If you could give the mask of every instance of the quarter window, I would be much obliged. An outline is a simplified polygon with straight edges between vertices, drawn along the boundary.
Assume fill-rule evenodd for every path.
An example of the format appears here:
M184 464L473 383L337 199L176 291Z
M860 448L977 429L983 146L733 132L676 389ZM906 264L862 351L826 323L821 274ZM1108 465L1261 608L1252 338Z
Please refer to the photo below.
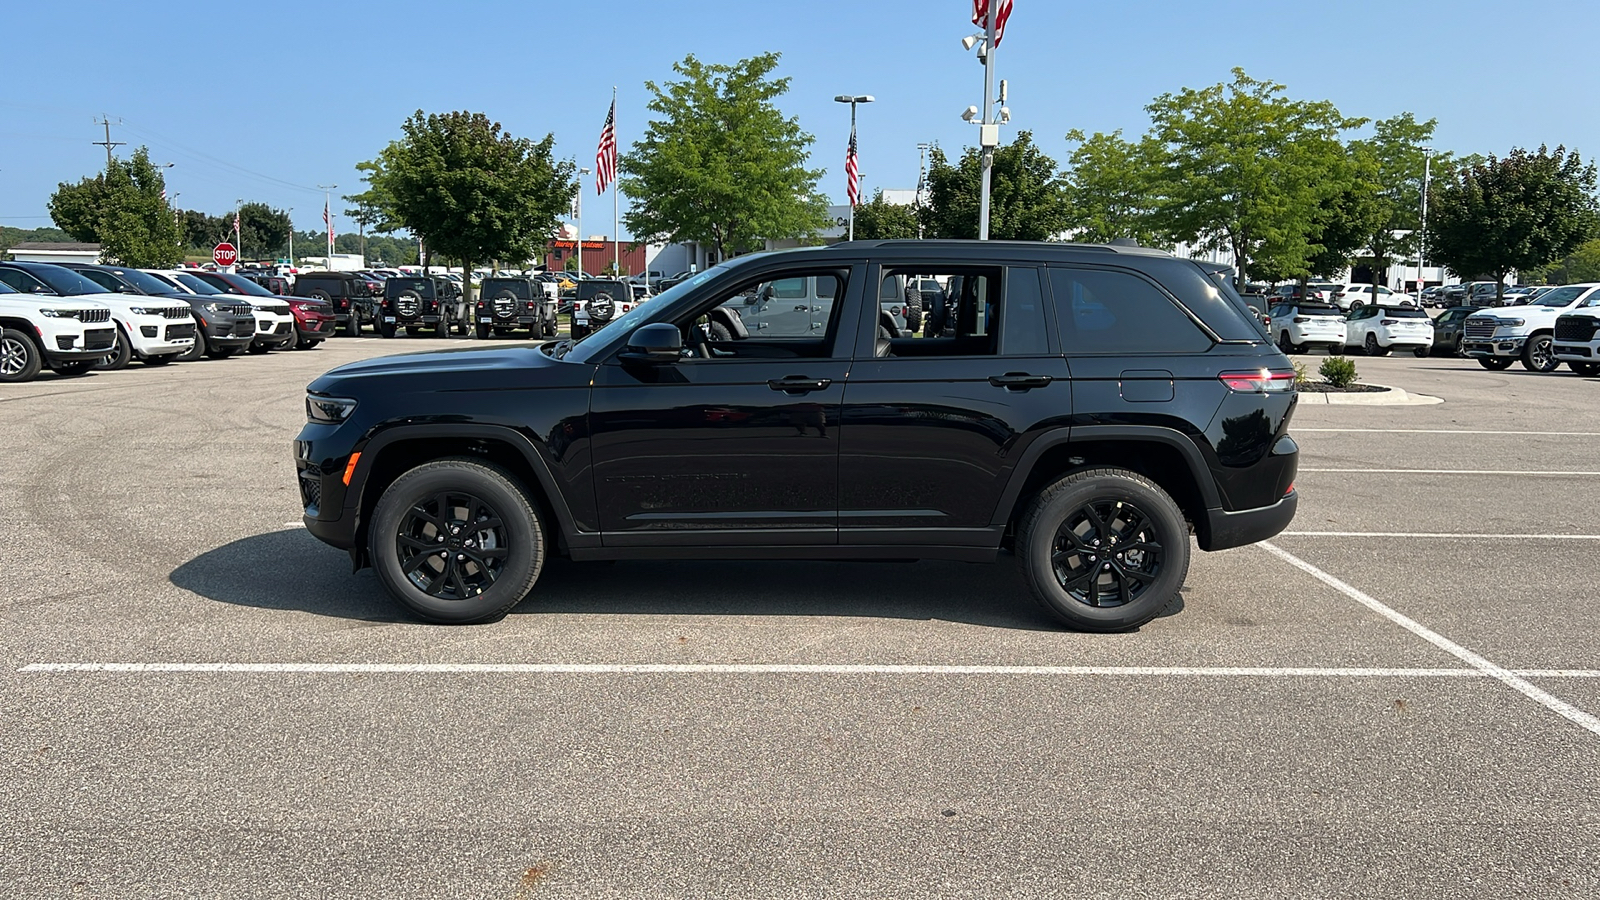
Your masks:
M1174 302L1149 282L1129 273L1110 270L1050 268L1052 292L1063 348L1068 355L1123 353L1176 353L1203 352L1211 347L1211 340Z

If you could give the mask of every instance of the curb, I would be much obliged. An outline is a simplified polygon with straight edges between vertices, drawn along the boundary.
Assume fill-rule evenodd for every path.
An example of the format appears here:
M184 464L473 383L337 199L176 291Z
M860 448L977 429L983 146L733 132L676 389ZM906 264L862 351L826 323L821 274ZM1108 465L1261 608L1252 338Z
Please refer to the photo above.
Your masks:
M1370 385L1376 387L1386 387L1385 392L1341 393L1319 393L1299 392L1299 402L1320 405L1389 406L1414 406L1442 404L1444 399L1428 395L1410 393L1397 387L1378 385Z

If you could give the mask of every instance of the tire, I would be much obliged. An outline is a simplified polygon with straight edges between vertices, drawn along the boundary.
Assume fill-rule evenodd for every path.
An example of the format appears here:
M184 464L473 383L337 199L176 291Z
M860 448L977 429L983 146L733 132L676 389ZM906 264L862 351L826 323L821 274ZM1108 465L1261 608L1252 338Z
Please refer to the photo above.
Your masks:
M189 362L198 360L207 355L208 347L208 340L205 334L203 325L197 321L196 326L195 340L189 349L181 352L175 357L176 361L183 362Z
M1514 360L1507 358L1496 357L1482 358L1481 357L1476 360L1486 369L1494 371L1501 371L1507 369L1513 364Z
M361 326L359 318L353 311L342 327L342 334L347 337L356 337L360 336L361 330Z
M491 332L491 326L479 323L475 328L475 335L478 340L487 340Z
M396 333L396 327L394 323L379 323L378 328L379 336L386 339L394 338Z
M1413 349L1413 353L1416 358L1426 358L1430 356L1431 347L1418 347Z
M324 339L306 340L303 339L298 341L294 348L297 350L309 350L314 349L322 343Z
M544 528L534 505L505 469L476 460L450 457L421 465L404 473L385 489L374 511L369 540L370 556L379 577L392 596L418 616L429 621L451 624L476 624L499 620L526 597L540 575L547 551ZM441 530L440 524L493 521L501 525L455 535ZM440 565L430 545L436 540L448 555ZM476 539L483 543L468 547Z
M1184 582L1190 559L1189 531L1177 504L1154 482L1129 470L1099 467L1071 474L1042 489L1022 515L1015 542L1016 552L1032 595L1044 608L1074 630L1112 632L1136 628L1157 616L1171 604ZM1145 569L1124 569L1124 558L1105 559L1101 547L1110 548L1112 538L1140 538ZM1086 511L1092 511L1103 524L1097 528ZM1102 598L1100 590L1114 590L1119 596ZM1128 577L1129 570L1145 573L1150 578ZM1101 606L1100 599L1114 599L1118 602Z
M0 383L21 383L30 381L37 377L41 368L41 353L38 346L26 333L15 329L5 328L0 330Z
M1541 373L1548 373L1556 371L1562 362L1554 356L1552 348L1553 340L1550 334L1536 334L1528 339L1524 346L1521 358L1522 366L1529 371Z
M116 325L116 341L113 352L91 368L100 371L116 371L124 369L133 358L131 343L121 325Z
M1280 334L1277 344L1280 351L1286 355L1292 352L1292 344L1290 340L1288 332L1285 331Z
M1577 374L1584 377L1594 377L1600 374L1600 363L1568 362L1569 367Z
M247 352L253 355L263 355L269 352L271 348L267 345L261 343L253 342L246 347Z
M1364 302L1358 299L1352 301L1347 310L1353 310L1362 308L1364 306Z
M212 359L223 359L234 355L239 352L240 348L228 347L212 347L207 349L206 356Z
M726 325L720 322L710 322L707 328L708 334L711 341L716 342L728 342L733 340L733 337Z
M1339 356L1344 354L1346 348L1343 343L1331 343L1327 345L1327 355L1332 356Z
M1366 336L1363 345L1365 351L1368 356L1376 357L1387 356L1390 351L1379 346L1374 333L1370 332Z
M172 362L178 358L180 354L164 354L144 357L142 361L146 366L157 367L163 366Z
M98 361L91 360L65 362L57 364L52 367L57 374L64 377L78 377L89 373L98 366Z

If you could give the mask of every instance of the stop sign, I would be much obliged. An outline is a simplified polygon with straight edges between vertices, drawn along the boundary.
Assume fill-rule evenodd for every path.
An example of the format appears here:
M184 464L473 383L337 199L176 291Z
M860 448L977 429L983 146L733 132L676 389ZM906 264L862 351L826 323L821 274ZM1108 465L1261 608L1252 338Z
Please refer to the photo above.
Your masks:
M233 266L237 260L237 250L230 242L222 242L215 247L213 253L213 261L220 266Z

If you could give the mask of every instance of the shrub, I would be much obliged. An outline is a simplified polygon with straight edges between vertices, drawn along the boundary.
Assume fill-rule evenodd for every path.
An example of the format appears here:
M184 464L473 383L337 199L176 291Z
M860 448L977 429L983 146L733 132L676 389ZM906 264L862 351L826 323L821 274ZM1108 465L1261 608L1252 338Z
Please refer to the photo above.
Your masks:
M1343 388L1354 382L1357 376L1356 367L1352 360L1342 356L1327 357L1322 364L1319 371L1322 377L1331 385L1338 388Z
M1295 374L1294 383L1296 389L1302 389L1306 384L1308 380L1308 374L1304 363L1297 361L1292 362Z

